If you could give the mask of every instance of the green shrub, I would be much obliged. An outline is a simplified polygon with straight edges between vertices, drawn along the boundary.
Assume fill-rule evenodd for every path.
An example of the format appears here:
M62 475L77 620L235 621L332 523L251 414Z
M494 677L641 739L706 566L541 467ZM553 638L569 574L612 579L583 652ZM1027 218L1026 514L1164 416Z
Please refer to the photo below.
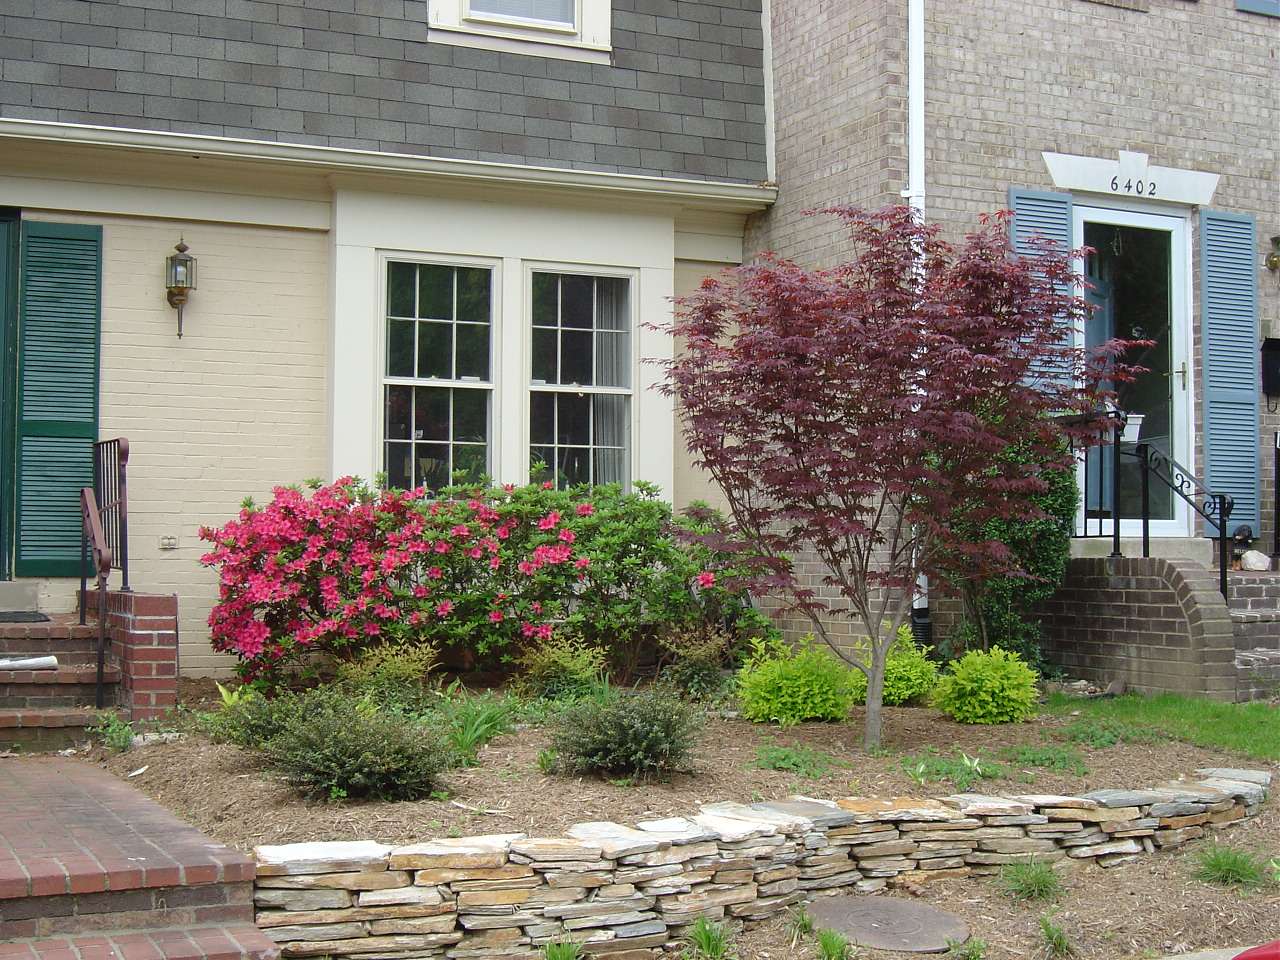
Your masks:
M722 628L714 627L701 631L688 631L660 638L659 644L673 659L661 672L662 681L673 686L689 698L700 701L714 701L720 699L732 685L732 680L725 673L725 668L733 662L739 639Z
M938 682L938 665L928 656L931 648L916 646L909 624L900 627L886 658L883 697L884 705L896 706L926 698ZM868 681L864 673L854 670L852 678L857 703L865 703Z
M523 695L550 700L571 700L589 694L606 675L607 652L579 638L559 634L525 650L518 662L522 671L516 685Z
M846 719L855 700L853 670L843 664L828 650L817 647L811 636L793 649L777 639L753 641L751 656L738 674L737 683L743 717L756 722L773 722L785 727L808 720L841 721Z
M1202 882L1215 885L1235 887L1252 891L1265 885L1268 878L1268 864L1260 857L1248 851L1215 843L1199 853L1195 877Z
M999 872L999 884L1006 894L1015 900L1042 901L1056 898L1062 891L1062 880L1051 864L1031 859L1025 862L1005 864Z
M398 709L411 713L420 712L427 707L429 675L436 668L439 658L438 651L431 644L402 641L385 644L362 651L355 659L338 665L336 680L358 697L367 696L384 708Z
M223 707L216 711L200 714L197 718L197 726L215 742L228 743L247 749L262 749L267 742L279 732L286 720L298 707L298 694L286 693L270 699L250 688L241 687L233 697L225 698Z
M1023 721L1034 715L1038 698L1037 675L1019 656L995 647L989 652L971 651L949 665L934 691L933 701L936 706L959 722L977 724L997 724Z
M551 743L559 767L567 771L618 774L643 778L675 769L687 758L695 743L702 724L702 716L698 710L669 691L653 689L642 692L619 694L605 700L586 700L566 708L553 720Z
M380 799L418 799L430 794L449 757L449 750L434 727L381 711L369 699L356 699L336 685L316 689L297 698L296 709L287 713L281 729L264 745L267 757L306 793L335 799L364 796Z

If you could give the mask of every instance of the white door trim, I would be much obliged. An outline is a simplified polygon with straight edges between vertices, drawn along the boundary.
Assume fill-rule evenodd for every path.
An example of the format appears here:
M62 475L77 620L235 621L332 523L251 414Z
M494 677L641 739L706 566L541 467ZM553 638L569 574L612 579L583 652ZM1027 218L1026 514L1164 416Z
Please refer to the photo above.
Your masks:
M1172 370L1177 372L1185 362L1186 377L1174 376L1174 401L1172 405L1174 449L1171 454L1192 473L1196 472L1194 326L1191 314L1192 288L1193 222L1189 209L1167 208L1158 213L1132 202L1121 201L1102 205L1072 203L1073 248L1084 247L1084 225L1086 221L1163 231L1171 234L1171 270L1170 287ZM1153 537L1190 537L1194 535L1191 511L1181 497L1173 496L1174 518L1170 520L1151 520L1150 533ZM1141 536L1141 520L1121 520L1121 537ZM1111 534L1111 522L1103 521L1100 528L1105 535ZM1078 262L1076 268L1079 276L1085 276L1084 263ZM1083 345L1083 330L1076 330L1077 345ZM1077 520L1078 529L1083 521L1083 502Z

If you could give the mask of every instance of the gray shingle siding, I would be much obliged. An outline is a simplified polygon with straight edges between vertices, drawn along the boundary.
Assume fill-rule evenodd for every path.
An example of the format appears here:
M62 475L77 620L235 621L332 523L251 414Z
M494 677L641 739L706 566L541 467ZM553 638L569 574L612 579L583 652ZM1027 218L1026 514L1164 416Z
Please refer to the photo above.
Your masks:
M418 0L150 0L0 0L0 116L250 138L445 157L654 175L753 182L765 179L765 139L760 0L613 0L613 62L608 66L426 43L427 4Z

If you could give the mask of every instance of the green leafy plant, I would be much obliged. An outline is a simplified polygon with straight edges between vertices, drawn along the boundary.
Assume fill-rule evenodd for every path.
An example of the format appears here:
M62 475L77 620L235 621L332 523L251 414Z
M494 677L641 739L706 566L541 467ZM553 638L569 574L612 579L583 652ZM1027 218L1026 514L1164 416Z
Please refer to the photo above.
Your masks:
M267 742L279 732L286 720L298 707L298 695L287 692L271 699L247 687L240 687L231 701L226 702L220 710L198 714L196 718L196 726L215 742L228 743L247 749L262 749Z
M1265 885L1269 878L1268 864L1265 859L1249 851L1216 843L1199 852L1194 877L1207 884L1234 887L1244 890L1255 890Z
M255 694L255 689L247 685L241 685L234 687L226 687L221 682L215 681L215 685L220 695L221 703L224 708L237 706L244 699Z
M787 772L809 779L822 779L835 767L844 765L825 752L803 746L793 747L777 745L762 745L757 748L755 764L758 768Z
M544 775L549 775L555 772L558 764L558 754L553 750L548 748L544 748L538 752L536 761L539 769Z
M370 700L355 699L336 686L320 687L298 698L297 709L288 713L280 730L263 747L268 758L307 794L331 797L368 797L393 800L429 797L450 757L450 750L434 727L379 710Z
M949 665L934 691L933 704L959 722L975 724L993 724L1019 722L1034 716L1038 699L1037 674L1017 655L995 647L989 652L971 651Z
M738 674L737 683L743 717L756 722L773 722L785 727L809 720L841 721L846 719L855 700L854 671L840 662L829 650L815 646L810 636L793 649L777 639L753 641L750 657Z
M583 953L581 945L573 942L560 941L545 944L541 951L543 960L581 960Z
M985 960L988 945L985 941L975 938L971 938L965 941L947 940L948 949L945 956L954 960Z
M1063 887L1061 878L1050 863L1035 860L1034 857L1024 862L1006 864L1001 867L999 874L999 886L1011 899L1027 901L1044 901L1053 899L1061 894Z
M925 699L938 683L938 665L929 656L931 648L919 646L915 643L909 624L904 624L899 627L896 638L887 654L884 677L883 704L896 706ZM867 690L867 676L859 671L853 671L852 679L856 702L865 703Z
M985 779L999 779L1007 776L1008 771L999 764L977 756L970 756L962 752L956 757L943 756L933 748L929 748L919 754L904 756L900 761L905 773L922 786L930 782L949 782L962 791L968 791Z
M1082 776L1088 773L1088 769L1083 759L1077 751L1068 747L1053 744L1035 745L1023 744L1005 748L1000 751L1000 758L1019 766L1040 768Z
M1091 717L1074 721L1066 726L1063 731L1063 736L1071 742L1080 743L1095 749L1109 748L1122 743L1152 743L1156 738L1155 732L1114 718L1100 717Z
M728 930L724 925L712 921L704 917L699 917L691 927L685 937L686 947L682 955L683 960L729 960L732 956L732 943Z
M559 768L569 771L623 775L643 779L677 768L685 761L694 746L702 724L702 715L698 710L669 691L652 689L640 692L619 694L606 701L582 701L561 711L552 724L551 748L557 756Z
M1068 937L1064 928L1054 922L1050 915L1046 914L1039 917L1039 923L1045 956L1051 960L1061 960L1075 955L1075 950Z
M815 929L814 920L802 904L789 910L787 921L787 930L790 936L790 944L793 950L799 943L803 939L813 936Z
M353 660L338 665L336 680L357 697L368 696L385 708L398 709L411 713L423 712L429 701L429 676L438 664L439 654L435 647L427 643L399 640L362 650Z
M850 960L854 955L854 949L847 937L837 931L830 929L822 929L817 932L816 937L817 956L819 960Z
M113 711L103 711L97 715L97 721L90 731L100 737L107 748L114 752L123 752L129 750L133 743L135 732L130 722L124 720L120 715Z
M512 730L514 707L507 698L490 693L478 695L470 694L456 684L445 696L438 710L447 743L458 765L467 766L474 763L479 749L494 738Z
M699 701L715 701L721 699L732 686L732 679L726 676L725 668L733 662L739 643L738 638L721 627L715 626L705 630L696 632L691 631L660 637L658 642L672 659L662 670L661 677L687 697Z
M517 662L521 672L517 682L518 690L526 696L551 700L571 700L590 693L606 675L608 656L605 650L595 646L578 637L557 635L525 650Z

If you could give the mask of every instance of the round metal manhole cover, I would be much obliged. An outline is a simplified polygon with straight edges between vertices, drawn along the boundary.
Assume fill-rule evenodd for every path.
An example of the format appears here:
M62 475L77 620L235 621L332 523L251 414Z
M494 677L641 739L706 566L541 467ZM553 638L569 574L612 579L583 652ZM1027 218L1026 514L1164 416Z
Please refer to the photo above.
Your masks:
M841 896L820 899L806 908L816 927L833 929L847 936L852 943L868 948L907 952L936 953L947 950L950 943L965 942L969 936L968 926L956 916L917 902L878 896Z

